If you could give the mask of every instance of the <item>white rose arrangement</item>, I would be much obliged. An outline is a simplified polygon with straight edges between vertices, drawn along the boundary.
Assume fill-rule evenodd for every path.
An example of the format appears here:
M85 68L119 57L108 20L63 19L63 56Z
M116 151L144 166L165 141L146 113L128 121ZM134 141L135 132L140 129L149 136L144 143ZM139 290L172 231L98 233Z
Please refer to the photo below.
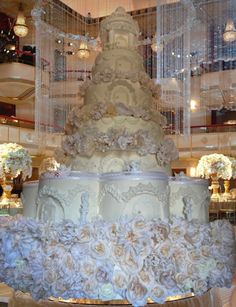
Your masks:
M197 176L204 177L207 179L213 174L216 174L217 178L221 178L225 180L230 179L232 176L232 172L231 163L230 159L222 154L209 154L211 155L206 155L202 156L198 164L197 169Z
M32 173L32 161L30 156L27 150L23 147L22 146L15 143L3 143L5 144L0 144L0 178L5 178L5 174L9 174L13 177L17 177L21 173L22 177L24 181L27 177L31 177Z

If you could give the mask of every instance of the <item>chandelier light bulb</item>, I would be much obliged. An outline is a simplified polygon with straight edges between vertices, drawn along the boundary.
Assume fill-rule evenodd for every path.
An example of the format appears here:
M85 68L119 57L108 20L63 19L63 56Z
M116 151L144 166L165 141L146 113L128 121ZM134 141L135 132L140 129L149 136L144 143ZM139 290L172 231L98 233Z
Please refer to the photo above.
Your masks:
M223 37L224 41L228 42L232 42L236 40L236 30L234 25L234 21L232 20L228 20L226 24L225 30L223 34Z
M90 52L88 48L87 42L81 41L77 54L79 58L83 59L87 59L90 55Z
M22 10L21 5L20 6L19 10L15 24L13 28L15 35L17 35L19 37L25 37L28 33L28 28L25 21L26 18L25 17Z

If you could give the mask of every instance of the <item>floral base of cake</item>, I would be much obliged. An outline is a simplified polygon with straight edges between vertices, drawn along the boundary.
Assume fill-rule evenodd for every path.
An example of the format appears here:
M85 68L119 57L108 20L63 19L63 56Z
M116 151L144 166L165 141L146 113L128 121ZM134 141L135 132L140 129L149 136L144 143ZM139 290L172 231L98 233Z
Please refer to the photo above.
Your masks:
M229 222L220 220L201 225L198 221L175 218L166 221L156 220L146 221L141 215L131 219L123 217L116 222L107 222L98 219L89 223L81 224L66 220L56 224L39 222L35 220L18 217L0 217L0 281L4 282L14 289L30 293L35 300L42 299L47 299L52 296L67 299L73 298L78 299L85 298L106 301L119 298L126 300L135 306L145 306L149 297L154 303L163 304L168 296L180 295L189 292L194 292L196 296L204 294L208 289L215 287L230 287L235 268L235 241L233 228Z

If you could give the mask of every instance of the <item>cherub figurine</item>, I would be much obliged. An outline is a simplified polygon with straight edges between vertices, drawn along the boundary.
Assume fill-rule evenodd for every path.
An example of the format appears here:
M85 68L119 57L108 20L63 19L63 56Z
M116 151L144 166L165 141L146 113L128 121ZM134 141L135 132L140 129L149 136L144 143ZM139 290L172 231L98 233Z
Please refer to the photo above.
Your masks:
M192 208L194 204L192 199L191 197L186 195L186 196L183 197L184 206L183 213L185 218L189 221L193 220L192 219Z

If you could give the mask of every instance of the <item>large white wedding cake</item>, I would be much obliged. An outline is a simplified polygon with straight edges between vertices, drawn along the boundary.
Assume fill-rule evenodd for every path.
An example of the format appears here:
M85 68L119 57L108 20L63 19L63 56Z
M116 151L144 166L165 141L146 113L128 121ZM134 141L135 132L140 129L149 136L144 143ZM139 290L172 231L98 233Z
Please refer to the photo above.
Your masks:
M102 21L100 34L103 45L103 50L96 59L92 72L92 79L85 82L80 90L84 103L81 108L73 109L68 118L66 128L66 134L62 146L64 153L64 161L72 171L69 176L57 176L53 178L42 177L39 184L39 191L35 216L40 219L57 221L67 218L77 221L80 217L85 197L87 204L87 220L100 216L106 220L113 221L122 216L126 215L132 217L141 214L148 219L154 218L169 218L169 189L167 176L170 172L170 162L178 156L174 143L168 139L164 139L164 134L162 128L165 118L158 112L156 107L160 99L160 87L145 73L141 57L137 51L139 31L138 25L123 8L118 8L112 15Z
M160 99L160 88L146 74L137 50L139 30L136 22L121 7L101 22L101 38L103 45L103 50L97 58L92 73L92 80L85 82L80 91L85 103L80 109L72 111L68 119L65 138L62 145L66 167L61 166L44 173L39 180L37 197L34 204L32 200L37 188L36 184L26 184L23 191L24 215L33 219L26 218L0 221L0 266L5 269L0 270L0 279L16 289L31 293L34 299L48 298L50 296L65 298L84 298L104 300L126 299L135 306L144 306L149 298L158 303L164 303L167 297L193 291L197 295L205 293L209 288L230 286L235 265L233 228L227 221L208 222L209 194L205 180L187 178L183 176L169 178L171 160L178 156L173 142L165 138L161 126L164 120L155 107ZM209 303L209 307L215 307L214 303Z
M138 46L139 26L123 8L118 8L112 15L102 21L100 33L103 49L96 59L92 72L92 80L86 81L81 90L81 94L85 100L82 108L73 110L69 116L66 128L66 136L62 146L67 158L67 163L75 170L80 171L105 173L106 172L121 172L127 169L128 165L134 161L139 164L139 171L158 170L170 172L170 163L172 158L176 158L176 151L170 140L164 140L163 132L161 126L166 120L155 108L160 98L160 87L154 83L146 73L143 66L143 60L137 50Z

